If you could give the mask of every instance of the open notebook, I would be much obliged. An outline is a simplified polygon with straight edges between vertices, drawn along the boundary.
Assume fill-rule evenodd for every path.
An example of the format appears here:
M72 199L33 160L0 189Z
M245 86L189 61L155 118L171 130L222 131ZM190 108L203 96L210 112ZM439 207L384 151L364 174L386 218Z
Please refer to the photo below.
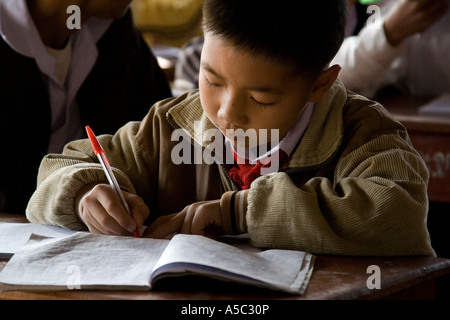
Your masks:
M0 290L60 290L83 289L124 290L151 290L157 280L161 278L195 274L208 277L271 289L294 294L303 294L305 290L312 272L314 261L314 256L305 252L289 250L248 250L202 236L177 234L170 240L145 239L97 235L85 232L78 232L71 235L55 238L48 238L32 234L28 242L16 252L0 273Z

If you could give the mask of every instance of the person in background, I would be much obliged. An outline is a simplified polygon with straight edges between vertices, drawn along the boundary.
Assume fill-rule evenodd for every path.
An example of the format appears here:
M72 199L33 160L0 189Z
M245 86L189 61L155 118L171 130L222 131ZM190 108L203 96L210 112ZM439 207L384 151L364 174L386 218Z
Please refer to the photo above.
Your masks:
M450 50L450 13L448 9L449 4L448 0L392 0L380 2L380 11L374 10L374 15L369 22L357 35L347 37L338 53L332 62L341 66L340 78L348 89L373 99L379 90L387 86L395 86L402 92L414 95L425 95L436 96L450 91L450 67L448 63L448 54Z
M112 133L129 121L141 119L155 102L171 96L169 84L151 51L134 25L129 6L130 0L0 0L0 137L3 151L0 160L0 212L24 214L27 203L36 186L36 177L40 161L48 153L60 153L67 142L85 137L84 126L89 125L99 134ZM67 8L75 4L80 10L81 29L70 29L67 22L73 13Z
M199 36L192 38L183 45L180 49L177 60L175 65L174 84L174 88L182 92L187 91L198 89L199 83L199 71L200 67L201 53L203 48L204 40L204 36Z
M88 139L74 141L60 154L49 155L42 161L38 178L38 186L27 207L29 221L103 234L130 236L135 229L148 225L143 237L165 238L177 233L195 234L209 236L247 234L255 247L301 250L312 253L367 256L414 255L434 255L426 225L428 172L424 161L411 144L406 129L379 104L347 90L338 77L340 66L330 64L345 36L346 0L303 1L300 11L297 3L288 0L253 0L206 0L204 6L204 41L199 74L199 90L156 103L141 122L131 122L112 135L99 136L131 211L129 215L108 183Z

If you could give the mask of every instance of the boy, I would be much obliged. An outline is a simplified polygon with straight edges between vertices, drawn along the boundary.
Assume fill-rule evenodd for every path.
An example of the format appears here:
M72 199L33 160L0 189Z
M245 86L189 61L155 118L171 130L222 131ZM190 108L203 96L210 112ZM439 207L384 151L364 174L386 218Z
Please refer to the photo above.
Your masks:
M61 155L50 155L44 159L40 170L38 188L30 201L27 211L29 219L34 222L60 225L74 229L88 229L92 232L129 235L147 219L151 223L143 236L162 238L178 232L209 235L249 233L252 245L268 248L286 248L324 254L361 255L434 255L426 226L428 173L423 161L411 145L404 127L390 117L379 104L346 91L337 78L340 66L327 67L344 38L346 1L308 1L298 10L296 2L274 1L206 0L204 8L204 25L205 41L201 62L199 91L157 103L142 122L129 123L112 136L99 137L132 211L129 217L108 185L88 141L84 140L69 144ZM258 132L255 140L250 134L242 140L242 132ZM256 156L250 157L252 152L259 149ZM190 149L184 148L187 139Z
M112 133L129 121L143 119L152 103L171 96L169 84L155 57L134 25L129 5L130 0L0 0L0 99L1 103L0 120L0 143L4 150L14 150L14 156L0 156L0 212L24 214L27 203L36 186L36 177L41 159L49 152L60 153L69 141L86 137L84 127L88 124L96 128L97 133ZM70 12L70 5L76 5L79 9L79 20L81 29L69 28L67 24L76 14ZM16 174L21 171L20 180ZM13 129L11 124L18 124Z

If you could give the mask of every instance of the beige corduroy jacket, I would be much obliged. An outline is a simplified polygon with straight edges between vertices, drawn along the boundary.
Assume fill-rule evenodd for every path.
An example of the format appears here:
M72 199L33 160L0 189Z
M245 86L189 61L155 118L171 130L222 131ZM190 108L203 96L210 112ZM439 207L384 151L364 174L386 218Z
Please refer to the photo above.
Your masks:
M189 139L192 154L182 154L193 159L195 152L205 153L210 144L202 139L202 132L215 128L203 112L198 93L191 93L157 103L142 122L128 123L113 136L106 135L99 138L123 188L136 193L144 199L150 209L151 218L180 211L187 205L199 201L221 199L223 210L229 210L231 195L237 190L232 203L244 204L245 222L252 244L259 247L296 249L318 254L358 255L362 256L423 255L434 255L426 223L428 206L427 187L429 176L425 163L412 146L405 128L398 122L379 104L347 91L338 80L320 103L316 105L308 128L294 153L278 172L261 177L253 182L248 192L241 192L227 175L227 166L205 161L177 164L173 160L173 150L180 150L180 141ZM86 228L79 220L75 212L74 200L78 192L85 184L107 181L87 139L69 143L62 154L49 155L43 159L38 178L38 187L28 204L27 215L30 221L82 230Z

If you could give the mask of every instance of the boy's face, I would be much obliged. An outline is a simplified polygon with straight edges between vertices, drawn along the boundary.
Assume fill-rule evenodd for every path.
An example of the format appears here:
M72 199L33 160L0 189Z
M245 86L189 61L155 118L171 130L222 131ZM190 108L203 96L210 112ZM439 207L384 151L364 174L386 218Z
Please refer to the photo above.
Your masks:
M209 118L225 136L227 129L241 129L245 131L253 128L257 133L261 129L267 129L268 134L274 129L278 129L279 138L280 142L302 113L312 91L313 81L308 80L301 76L294 74L290 65L279 64L268 60L263 56L252 55L244 49L237 50L220 37L206 33L202 55L199 79L200 96L203 108ZM236 137L228 135L230 141L236 140ZM261 139L257 144L263 144Z

